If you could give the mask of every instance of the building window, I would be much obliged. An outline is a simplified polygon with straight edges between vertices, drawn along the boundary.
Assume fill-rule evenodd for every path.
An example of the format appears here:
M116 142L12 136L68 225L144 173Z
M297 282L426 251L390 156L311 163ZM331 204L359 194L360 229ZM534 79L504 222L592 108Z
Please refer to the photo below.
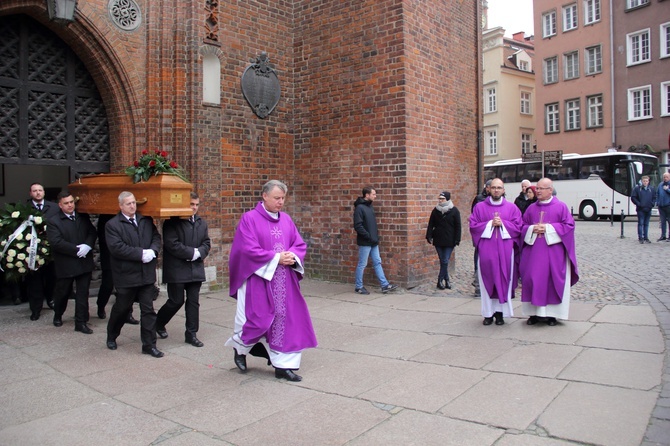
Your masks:
M520 94L520 113L523 114L529 115L532 113L531 110L531 94L530 92L522 91Z
M544 60L544 83L549 84L558 82L558 61L556 56L552 57Z
M545 106L545 133L557 133L560 131L559 122L559 107L558 103L553 103Z
M662 82L660 87L661 93L661 116L670 116L670 81L666 82Z
M524 60L519 60L518 63L518 68L523 71L529 72L530 70L528 61Z
M651 61L650 60L650 30L646 29L635 33L627 34L627 59L628 65L634 65Z
M649 4L649 0L627 0L627 9L630 9Z
M652 107L651 100L651 85L635 88L628 90L628 120L631 121L652 118L651 107Z
M573 51L564 55L564 80L574 79L579 77L580 70L579 63L579 55L578 51Z
M557 34L556 25L556 10L548 13L543 14L542 18L543 28L543 37L546 38Z
M565 106L565 120L566 118L565 129L566 131L573 130L577 130L581 128L580 101L579 99L572 99L566 101Z
M670 22L660 25L660 50L661 48L660 56L661 58L670 57Z
M602 71L602 56L601 45L586 48L585 53L585 75L591 75L599 73Z
M588 112L587 124L587 128L603 127L603 99L602 95L595 95L587 98Z
M492 87L486 89L485 93L486 97L485 99L486 107L486 113L492 113L497 111L497 103L496 88Z
M577 28L578 24L577 8L577 4L575 3L563 7L563 31L569 31Z
M486 130L485 139L485 154L488 156L497 155L497 129L492 129L490 130Z
M585 18L585 25L588 25L600 21L601 17L601 9L600 0L584 0Z
M522 133L521 136L521 142L522 154L531 153L532 145L531 143L532 139L532 134L528 133Z

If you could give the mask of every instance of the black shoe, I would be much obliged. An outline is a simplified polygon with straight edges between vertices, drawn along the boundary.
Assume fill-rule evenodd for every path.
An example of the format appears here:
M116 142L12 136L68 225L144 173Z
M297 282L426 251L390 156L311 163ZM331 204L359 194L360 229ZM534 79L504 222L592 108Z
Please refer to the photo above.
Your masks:
M106 317L106 312L104 307L98 307L97 316L98 314L99 319L105 319Z
M661 237L656 241L658 242L666 240L666 237Z
M448 289L452 289L452 286L449 280L447 278L445 286L447 290Z
M53 321L53 325L57 327L61 327L63 325L61 317L54 316Z
M200 341L197 337L193 336L195 337L187 338L185 339L185 343L191 344L192 345L196 347L203 347L204 345L204 343Z
M548 317L550 318L547 318L547 325L551 326L555 326L557 325L557 321L556 318L552 317Z
M442 290L444 290L446 288L443 283L443 281L442 279L438 279L437 284L437 289Z
M92 334L93 332L93 330L88 327L87 324L83 323L85 324L76 324L74 330L85 334Z
M485 317L483 321L483 325L491 325L493 322L493 317Z
M147 347L142 346L142 353L144 354L148 354L155 358L160 358L164 356L164 353L160 351L155 347L151 346Z
M168 334L164 327L160 328L157 327L156 330L157 335L162 339L164 339L168 338Z
M40 313L36 312L32 312L30 318L31 321L37 321L40 317Z
M281 378L294 382L300 382L303 378L292 371L294 370L286 369L275 368L275 377L281 379Z
M13 299L13 304L16 305L20 305L22 302L20 297L17 297Z
M527 325L535 325L538 321L538 317L536 316L530 316L528 320L527 321Z
M112 340L107 340L106 344L107 348L111 350L115 350L117 349L117 345L116 341Z
M502 313L500 312L496 312L494 313L495 323L497 325L504 325L505 322L504 322Z
M389 283L387 286L383 286L381 289L382 293L387 294L385 293L396 290L398 287L398 285L392 284Z
M246 359L246 355L239 355L236 349L234 349L234 362L235 364L241 372L246 373L247 369Z
M51 300L47 300L47 304L49 308L53 310L54 308L54 301L52 298Z
M648 239L644 239L644 243L650 243L652 242Z
M127 324L135 325L139 325L140 323L139 321L133 318L132 314L130 315L129 315L126 321Z
M355 293L358 294L364 295L368 295L371 293L364 287L360 287L362 288L355 288Z
M639 239L639 243L642 244L644 244L644 240L643 239Z

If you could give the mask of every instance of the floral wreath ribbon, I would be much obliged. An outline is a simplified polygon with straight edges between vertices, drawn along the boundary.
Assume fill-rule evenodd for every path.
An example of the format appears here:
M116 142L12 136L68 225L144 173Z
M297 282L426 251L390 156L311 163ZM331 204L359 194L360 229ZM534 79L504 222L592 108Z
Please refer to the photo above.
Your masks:
M8 237L7 242L0 256L0 258L4 258L6 252L10 247L11 243L15 240L17 236L23 232L26 227L31 226L31 234L29 251L28 264L29 269L34 271L38 270L35 267L37 251L39 240L37 236L37 232L34 225L34 216L30 214L27 220L26 220ZM4 271L0 262L0 271Z

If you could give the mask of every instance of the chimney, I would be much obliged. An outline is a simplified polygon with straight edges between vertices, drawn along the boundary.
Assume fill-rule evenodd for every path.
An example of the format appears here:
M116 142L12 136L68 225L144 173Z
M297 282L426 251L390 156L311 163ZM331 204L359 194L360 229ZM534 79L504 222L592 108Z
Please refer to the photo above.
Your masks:
M525 40L525 32L518 32L513 34L513 40L515 41L524 42Z

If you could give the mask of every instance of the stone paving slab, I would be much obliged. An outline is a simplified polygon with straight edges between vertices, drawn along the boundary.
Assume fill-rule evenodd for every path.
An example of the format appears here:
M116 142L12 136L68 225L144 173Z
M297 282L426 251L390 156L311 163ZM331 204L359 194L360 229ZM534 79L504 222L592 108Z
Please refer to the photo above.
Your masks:
M582 442L605 445L638 445L642 441L649 419L648 415L654 406L657 396L657 392L649 392L583 383L570 383L539 417L537 424L542 427L552 436Z

